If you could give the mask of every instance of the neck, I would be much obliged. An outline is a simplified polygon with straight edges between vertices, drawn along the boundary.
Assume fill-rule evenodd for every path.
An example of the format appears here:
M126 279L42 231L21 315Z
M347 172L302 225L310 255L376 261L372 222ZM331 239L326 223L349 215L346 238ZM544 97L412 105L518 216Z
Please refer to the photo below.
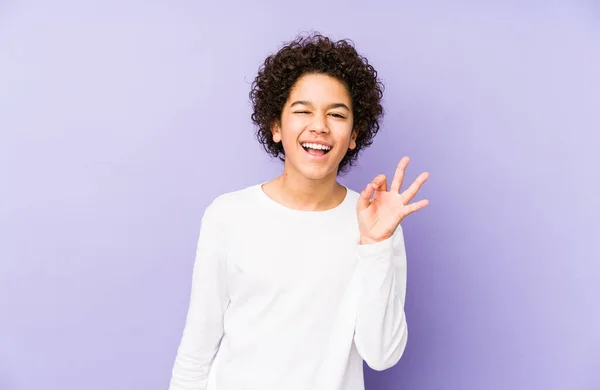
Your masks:
M295 209L307 211L321 211L331 209L337 207L344 199L346 195L346 190L342 185L338 183L335 175L321 179L315 180L284 170L283 174L273 180L272 182L266 184L270 187L270 191L265 188L265 192L277 201L285 206Z

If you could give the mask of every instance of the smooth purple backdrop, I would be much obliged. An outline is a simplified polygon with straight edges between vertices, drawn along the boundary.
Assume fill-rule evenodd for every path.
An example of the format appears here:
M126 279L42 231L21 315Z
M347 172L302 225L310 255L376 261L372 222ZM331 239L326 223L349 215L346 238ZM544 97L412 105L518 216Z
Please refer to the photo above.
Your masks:
M401 156L411 156L407 183L426 169L432 175L418 197L431 199L429 207L404 221L410 275L406 307L410 333L407 351L397 367L381 373L366 370L367 389L454 390L600 390L600 189L600 7L592 2L450 2L430 0L414 5L373 2L248 2L215 6L201 1L4 2L0 2L0 390L166 390L187 309L194 252L202 211L216 195L275 177L281 166L268 158L254 139L247 94L262 59L301 31L318 30L335 38L351 38L376 67L386 85L385 106L388 113L374 145L362 157L359 165L342 182L357 190L378 173L392 174Z

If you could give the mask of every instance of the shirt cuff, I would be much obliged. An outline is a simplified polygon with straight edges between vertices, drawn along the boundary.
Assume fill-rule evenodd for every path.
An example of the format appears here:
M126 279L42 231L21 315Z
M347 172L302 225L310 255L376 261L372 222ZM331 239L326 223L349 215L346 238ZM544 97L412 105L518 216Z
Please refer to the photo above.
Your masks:
M391 258L393 251L393 235L388 238L378 242L370 244L360 244L360 240L357 240L357 251L358 255L361 260L373 261L380 260L388 260Z

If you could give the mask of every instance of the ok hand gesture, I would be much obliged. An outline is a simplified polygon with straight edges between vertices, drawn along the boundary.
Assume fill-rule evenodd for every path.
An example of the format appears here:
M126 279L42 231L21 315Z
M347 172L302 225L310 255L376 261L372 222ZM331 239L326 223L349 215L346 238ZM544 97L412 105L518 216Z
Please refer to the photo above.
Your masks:
M385 175L379 175L372 180L361 193L356 208L359 227L361 244L370 244L390 238L402 220L407 216L423 208L429 204L428 199L409 204L423 184L429 177L429 173L425 172L421 173L408 189L400 193L405 171L410 159L404 156L398 164L389 192L387 188L387 180Z

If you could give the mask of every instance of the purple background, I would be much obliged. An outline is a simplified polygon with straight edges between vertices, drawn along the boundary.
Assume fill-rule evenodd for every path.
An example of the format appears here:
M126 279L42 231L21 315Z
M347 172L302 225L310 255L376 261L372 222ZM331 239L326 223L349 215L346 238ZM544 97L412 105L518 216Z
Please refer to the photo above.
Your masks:
M405 355L397 366L381 374L367 370L367 389L454 390L600 390L600 231L599 227L600 201L600 7L592 2L465 2L425 1L415 5L338 1L323 5L316 0L284 5L279 2L212 6L199 1L4 2L0 4L0 390L97 390L166 389L187 309L193 257L202 211L216 195L269 179L279 173L280 165L268 158L254 140L248 97L250 83L264 57L301 31L316 29L335 38L350 37L375 66L386 84L386 116L380 136L343 182L357 190L378 173L392 174L397 161L406 154L412 158L407 181L426 169L432 176L419 195L432 201L429 207L404 221L409 264L407 315L411 331Z

